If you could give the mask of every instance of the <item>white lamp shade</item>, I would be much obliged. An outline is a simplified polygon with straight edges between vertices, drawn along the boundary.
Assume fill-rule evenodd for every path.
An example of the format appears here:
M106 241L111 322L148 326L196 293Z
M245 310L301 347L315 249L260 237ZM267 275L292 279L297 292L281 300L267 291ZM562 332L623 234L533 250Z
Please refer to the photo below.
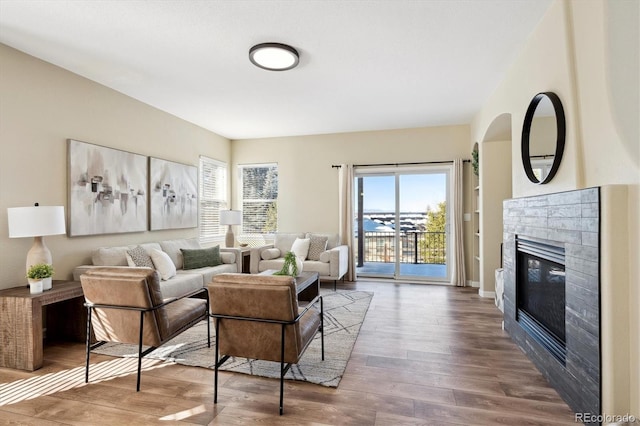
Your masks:
M35 206L33 207L20 207L7 209L8 217L9 237L14 238L31 237L66 234L64 206Z
M239 210L220 210L220 225L237 225L241 224L242 218L242 212Z

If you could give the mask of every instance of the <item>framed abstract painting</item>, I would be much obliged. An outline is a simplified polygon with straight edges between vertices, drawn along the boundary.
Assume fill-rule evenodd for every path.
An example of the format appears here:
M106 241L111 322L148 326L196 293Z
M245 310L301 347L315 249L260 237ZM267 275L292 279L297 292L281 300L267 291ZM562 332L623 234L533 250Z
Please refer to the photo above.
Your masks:
M148 214L147 194L148 182L148 168L146 156L75 140L68 139L68 162L69 236L77 236L146 231Z
M150 157L150 230L157 230L198 227L198 167Z

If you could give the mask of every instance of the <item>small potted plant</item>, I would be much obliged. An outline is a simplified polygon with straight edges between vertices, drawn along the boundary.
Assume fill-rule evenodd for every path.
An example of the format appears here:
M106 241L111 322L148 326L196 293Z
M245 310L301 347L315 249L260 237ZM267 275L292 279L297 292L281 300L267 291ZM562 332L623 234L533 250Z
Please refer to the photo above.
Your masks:
M44 290L48 290L52 288L51 282L51 278L54 272L53 268L50 264L41 263L30 266L27 272L27 277L29 281L30 285L30 292L33 294L40 293Z
M284 261L283 268L279 271L273 274L276 275L286 275L294 277L298 276L302 271L303 263L292 251L288 251L284 257Z

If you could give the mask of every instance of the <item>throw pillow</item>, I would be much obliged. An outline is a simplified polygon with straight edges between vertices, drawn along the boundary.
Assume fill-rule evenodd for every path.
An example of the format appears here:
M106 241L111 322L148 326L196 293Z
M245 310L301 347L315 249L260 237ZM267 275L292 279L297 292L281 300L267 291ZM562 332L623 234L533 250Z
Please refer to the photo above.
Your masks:
M281 253L279 249L275 248L270 248L262 251L261 256L262 260L270 260L279 258Z
M126 260L129 267L136 267L135 263L131 257L127 252L126 255Z
M319 261L320 261L324 263L330 263L330 252L328 251L326 251L320 254Z
M153 249L150 254L152 260L156 270L159 274L162 280L168 280L176 275L176 269L175 265L167 253L157 249Z
M328 237L324 236L318 236L312 235L310 238L310 242L308 255L308 259L317 261L321 259L320 258L321 253L325 251L327 247Z
M310 243L310 239L306 238L304 239L300 238L296 238L291 248L292 252L303 261L307 258Z
M118 247L102 247L95 250L92 255L92 264L96 266L128 266L126 258L126 251L131 248L123 245Z
M222 264L220 253L220 247L218 246L204 249L187 249L181 248L183 259L183 270L193 269L215 266Z
M132 249L127 250L127 254L131 259L134 265L128 265L131 266L144 267L155 268L152 260L148 253L140 245Z

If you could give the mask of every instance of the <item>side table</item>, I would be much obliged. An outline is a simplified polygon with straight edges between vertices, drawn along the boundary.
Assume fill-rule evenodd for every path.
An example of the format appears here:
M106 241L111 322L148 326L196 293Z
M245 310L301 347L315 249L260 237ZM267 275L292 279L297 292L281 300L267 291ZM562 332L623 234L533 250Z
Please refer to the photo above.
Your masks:
M237 271L246 274L250 273L250 263L251 247L233 247L229 248L225 247L226 248L221 248L221 252L232 252L236 255L236 259L239 259L238 268L242 270Z
M242 273L249 274L250 272L250 262L251 248L249 247L239 247L240 252L240 256L242 256Z
M86 311L83 305L84 300L81 284L77 281L67 281L53 280L52 289L39 294L30 294L28 286L17 287L0 290L0 367L6 367L32 371L43 366L43 306L49 306L46 310L47 328L47 338L55 338L64 337L79 341L85 341L86 331Z

